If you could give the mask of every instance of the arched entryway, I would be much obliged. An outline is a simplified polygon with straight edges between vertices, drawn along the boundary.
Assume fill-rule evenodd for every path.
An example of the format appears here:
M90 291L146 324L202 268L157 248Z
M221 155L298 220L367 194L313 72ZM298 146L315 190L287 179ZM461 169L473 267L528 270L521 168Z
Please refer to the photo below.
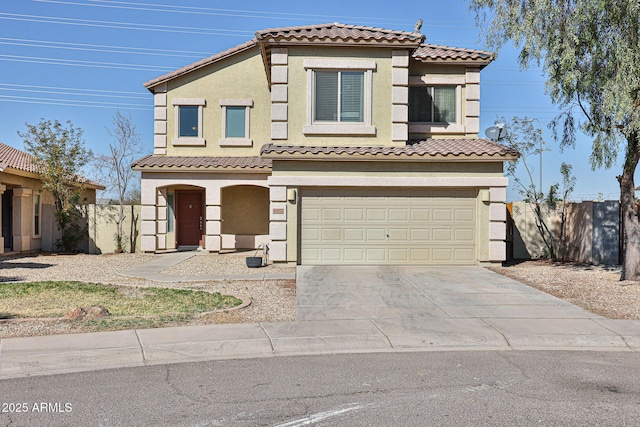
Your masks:
M269 189L265 187L248 185L238 185L221 188L221 223L222 249L253 249L268 241L269 229Z

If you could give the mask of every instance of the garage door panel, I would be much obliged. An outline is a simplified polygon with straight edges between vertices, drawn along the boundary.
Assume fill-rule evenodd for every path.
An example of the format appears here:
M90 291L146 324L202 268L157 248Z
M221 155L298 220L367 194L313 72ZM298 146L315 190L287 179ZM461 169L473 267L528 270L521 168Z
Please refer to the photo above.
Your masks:
M344 228L344 239L345 243L361 243L365 242L365 230L362 228Z
M431 221L431 211L430 209L422 208L412 208L411 211L411 220L414 221Z
M324 221L342 221L343 219L343 210L340 208L323 208L321 212L321 220Z
M395 229L390 228L389 230L388 228L388 238L390 242L407 242L407 243L411 240L408 238L410 231L410 230L405 228Z
M342 230L338 228L338 229L323 228L321 233L323 241L341 241L342 239Z
M394 209L389 209L389 221L392 222L407 222L409 219L409 209L407 208L402 209L398 209L392 208Z
M390 248L389 251L389 261L394 262L406 263L410 261L410 250L407 248Z
M366 220L369 221L386 221L387 219L387 209L385 208L368 208L370 209L366 209Z
M436 222L451 222L453 218L453 214L451 209L433 209L433 221Z
M386 235L386 229L379 228L377 229L365 229L367 243L368 242L384 242L387 240Z
M447 242L451 241L452 237L452 233L453 234L451 229L434 229L433 232L433 239L431 239L435 242Z
M366 190L348 189L306 190L301 190L301 256L303 264L429 264L474 264L476 260L476 189L438 190L427 189L399 190Z
M345 208L344 211L344 220L348 222L349 221L353 221L360 222L364 221L365 217L364 209L360 208Z
M420 243L421 242L423 243L431 241L431 231L430 229L422 228L418 229L414 228L412 228L410 233L411 239L411 241Z
M365 248L366 256L365 261L370 262L385 262L387 259L387 250L384 248Z

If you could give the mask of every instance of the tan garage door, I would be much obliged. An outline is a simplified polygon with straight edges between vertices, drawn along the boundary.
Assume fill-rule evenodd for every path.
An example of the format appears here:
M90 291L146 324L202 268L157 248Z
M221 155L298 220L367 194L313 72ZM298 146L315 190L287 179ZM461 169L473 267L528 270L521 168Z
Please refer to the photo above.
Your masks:
M329 190L306 190L301 192L301 264L313 265L322 264L474 264L476 260L476 189L438 190L365 190L333 189Z

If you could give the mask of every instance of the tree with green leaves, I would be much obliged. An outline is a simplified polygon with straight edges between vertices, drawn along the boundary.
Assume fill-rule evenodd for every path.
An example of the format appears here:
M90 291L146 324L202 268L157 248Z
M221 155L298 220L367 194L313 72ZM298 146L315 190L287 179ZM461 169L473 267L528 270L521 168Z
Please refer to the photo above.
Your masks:
M132 181L137 172L133 171L131 165L138 155L142 153L141 139L130 116L117 111L113 118L112 128L106 129L113 140L109 144L109 153L97 155L95 160L97 168L101 171L101 180L107 185L107 189L116 192L118 196L118 215L116 219L116 233L114 237L116 244L116 252L123 252L125 244L123 225L126 216L124 206L130 196L137 197L131 191L135 192L136 188L131 188ZM134 243L130 242L131 253L134 251Z
M542 189L536 186L531 165L529 161L532 157L542 155L544 143L541 130L533 124L536 119L530 119L526 117L513 117L505 127L506 131L505 137L500 141L519 153L518 160L506 163L506 173L513 181L517 190L525 202L531 205L537 230L546 248L547 254L553 261L565 258L566 254L566 238L565 234L566 214L566 203L575 185L575 179L572 175L572 166L565 163L561 165L560 172L563 177L562 188L558 182L551 185L547 194ZM560 206L560 231L556 231L554 225L549 223L549 213L555 211ZM524 179L517 173L519 169L524 170ZM504 118L497 118L500 123L507 123Z
M61 233L61 238L57 243L58 248L64 251L72 251L82 237L86 235L86 231L79 228L78 220L81 215L80 210L81 195L84 188L83 181L79 175L80 171L88 162L92 154L85 146L82 129L74 127L69 120L64 127L59 121L41 119L37 125L26 123L27 131L23 133L18 132L19 136L23 138L27 152L32 155L42 182L42 189L51 192L54 201L56 226Z
M624 154L622 173L617 178L619 182L624 242L622 280L640 280L640 224L634 208L635 200L634 174L640 158L640 1L633 0L470 0L470 7L475 12L478 25L483 29L489 49L498 49L511 40L520 51L518 60L524 69L533 63L542 67L547 76L547 90L553 102L563 111L552 123L552 130L563 146L575 146L578 129L593 138L591 164L593 168L613 166L620 151Z

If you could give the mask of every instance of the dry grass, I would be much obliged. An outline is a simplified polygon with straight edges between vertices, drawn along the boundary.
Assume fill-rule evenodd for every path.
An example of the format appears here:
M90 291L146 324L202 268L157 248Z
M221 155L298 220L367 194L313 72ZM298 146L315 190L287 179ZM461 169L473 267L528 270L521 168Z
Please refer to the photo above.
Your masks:
M75 308L101 305L109 311L113 318L117 317L182 316L193 316L200 313L233 307L242 303L238 298L217 293L181 289L149 288L135 288L111 285L76 282L55 281L45 282L13 283L0 284L0 300L2 300L2 310L0 318L60 318Z

